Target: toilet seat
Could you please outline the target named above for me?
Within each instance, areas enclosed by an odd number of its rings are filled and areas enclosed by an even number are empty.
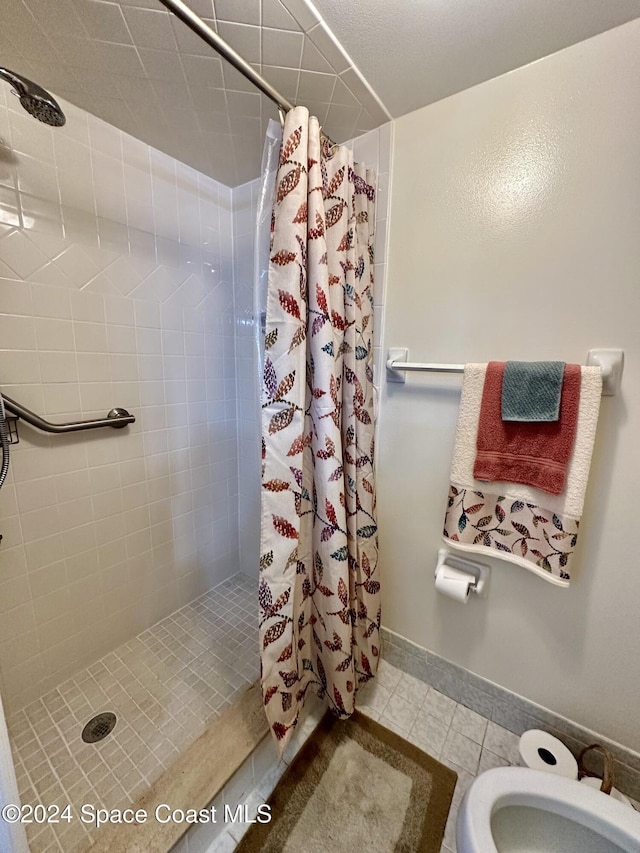
[[[640,813],[605,795],[573,780],[541,771],[519,767],[502,767],[487,771],[476,778],[467,790],[459,809],[456,831],[456,842],[459,853],[499,853],[492,827],[492,817],[501,809],[513,806],[522,806],[539,810],[541,814],[557,815],[576,825],[597,834],[626,853],[637,853],[640,849]],[[502,853],[509,848],[502,848]]]

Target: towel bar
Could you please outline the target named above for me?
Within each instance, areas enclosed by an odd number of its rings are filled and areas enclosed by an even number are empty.
[[[451,373],[464,373],[464,364],[430,363],[408,362],[408,348],[389,348],[386,362],[387,378],[388,382],[405,383],[404,371]],[[614,396],[618,391],[620,386],[624,364],[624,351],[620,349],[595,349],[589,351],[586,365],[599,366],[602,372],[603,386],[603,396]]]

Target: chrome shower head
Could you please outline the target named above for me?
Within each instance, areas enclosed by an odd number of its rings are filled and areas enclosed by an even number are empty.
[[[19,97],[20,102],[24,109],[40,121],[48,125],[58,127],[65,124],[66,118],[61,108],[52,95],[33,82],[7,69],[0,67],[0,78],[8,82]]]

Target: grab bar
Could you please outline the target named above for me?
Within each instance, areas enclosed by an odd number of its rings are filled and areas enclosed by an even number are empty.
[[[63,433],[105,427],[120,429],[135,422],[136,418],[123,408],[114,408],[109,411],[106,418],[56,424],[49,422],[20,404],[3,394],[5,409],[40,430],[51,433]]]

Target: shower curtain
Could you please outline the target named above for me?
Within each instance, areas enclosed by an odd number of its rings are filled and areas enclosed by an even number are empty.
[[[352,153],[342,145],[325,157],[319,122],[303,107],[296,107],[286,115],[274,200],[267,305],[262,410],[262,518],[259,595],[263,701],[272,732],[281,749],[288,741],[309,690],[321,696],[339,718],[353,714],[356,691],[376,674],[379,655],[380,599],[374,470],[373,375],[373,290],[374,173],[353,162]]]

